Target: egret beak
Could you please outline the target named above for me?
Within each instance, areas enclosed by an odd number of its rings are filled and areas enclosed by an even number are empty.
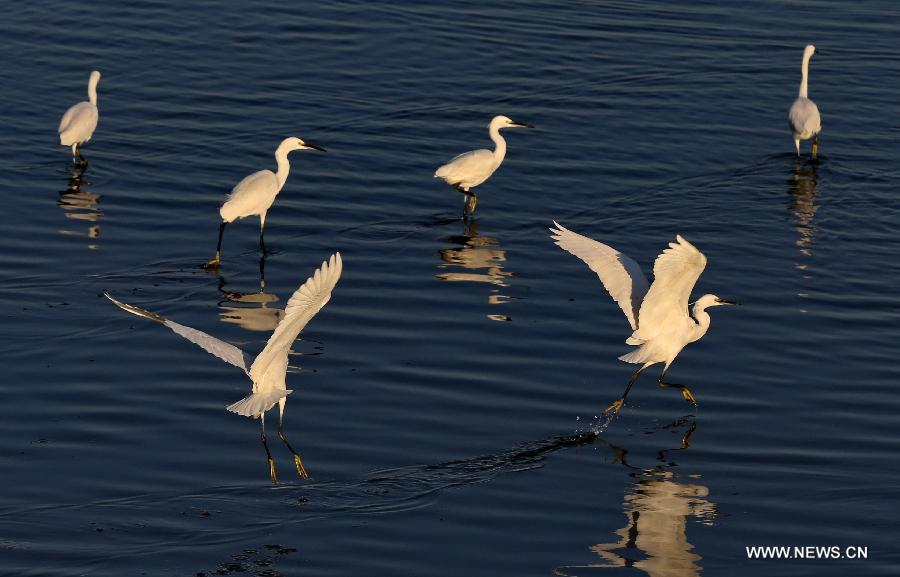
[[[717,304],[724,305],[739,305],[741,304],[735,301],[721,299],[717,299]]]
[[[535,127],[531,124],[516,121],[512,121],[512,126],[516,127],[520,127],[533,128]]]
[[[305,149],[311,149],[326,152],[326,149],[310,143],[308,142],[304,142],[303,147]]]

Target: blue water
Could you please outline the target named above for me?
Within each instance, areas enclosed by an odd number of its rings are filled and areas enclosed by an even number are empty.
[[[6,6],[0,28],[4,51],[0,181],[4,199],[0,259],[4,417],[0,421],[0,575],[590,575],[895,575],[900,564],[896,512],[900,486],[896,346],[900,339],[898,232],[900,9],[894,2],[778,2],[238,3],[75,3],[52,0]],[[622,391],[632,368],[615,359],[626,351],[627,323],[588,267],[552,244],[547,228],[552,220],[627,252],[646,268],[676,233],[696,244],[710,261],[695,291],[742,301],[743,307],[714,309],[709,335],[684,350],[668,376],[691,387],[700,404],[695,411],[676,390],[657,388],[655,367],[638,382],[620,416],[596,436],[597,417]],[[344,255],[344,274],[329,303],[293,346],[285,429],[312,477],[304,483],[274,433],[269,438],[281,482],[271,485],[256,423],[222,410],[247,393],[246,377],[156,324],[125,314],[102,297],[102,290],[257,353],[292,292],[335,249]],[[273,150],[289,134],[323,145],[328,153],[293,153],[291,176],[267,219],[263,290],[254,219],[228,226],[219,273],[199,267],[214,254],[219,205],[233,185],[252,171],[274,167]],[[431,177],[435,168],[459,152],[490,145],[485,127],[495,113],[535,124],[537,129],[508,131],[508,159],[480,192],[475,219],[462,223],[460,195]],[[101,69],[99,128],[85,150],[90,167],[73,181],[68,150],[57,145],[56,127],[65,107],[82,100],[90,70]],[[824,117],[819,163],[795,158],[785,116],[797,90],[803,45],[812,42],[820,49],[811,62],[810,93]],[[750,560],[746,545],[868,547],[866,560]]]

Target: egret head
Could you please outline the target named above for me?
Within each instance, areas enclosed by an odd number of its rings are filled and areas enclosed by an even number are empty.
[[[89,82],[96,85],[99,81],[101,78],[101,73],[97,70],[93,70],[95,71],[92,71],[89,78]]]
[[[728,300],[722,299],[713,294],[705,294],[696,301],[694,305],[695,310],[703,310],[710,307],[728,305],[737,305],[737,302]]]
[[[505,128],[522,127],[531,128],[535,127],[532,125],[527,123],[519,122],[513,120],[506,116],[500,115],[499,116],[495,116],[489,126],[490,127],[497,127],[498,129]]]
[[[306,142],[301,139],[294,137],[288,137],[280,143],[279,149],[284,149],[288,152],[296,150],[312,150],[325,151],[325,149],[311,143]]]
[[[816,48],[814,45],[810,44],[806,46],[804,52],[804,57],[805,59],[809,59],[812,55],[816,53]]]

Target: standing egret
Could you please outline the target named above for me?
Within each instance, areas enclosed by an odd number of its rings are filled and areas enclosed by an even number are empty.
[[[133,314],[160,322],[178,334],[222,360],[243,370],[252,381],[252,393],[243,399],[226,407],[228,411],[241,415],[261,419],[261,439],[267,455],[270,476],[273,483],[277,482],[274,462],[268,447],[264,424],[265,413],[277,402],[279,406],[279,437],[293,455],[298,473],[305,479],[309,478],[299,455],[287,441],[284,430],[283,417],[287,396],[293,390],[287,390],[285,383],[289,351],[293,342],[306,325],[330,299],[332,291],[339,279],[342,271],[342,261],[340,253],[335,253],[300,286],[288,301],[283,317],[264,348],[254,360],[246,353],[235,346],[195,329],[174,322],[154,313],[120,302],[105,291],[106,297],[121,308]]]
[[[441,178],[457,190],[465,195],[464,200],[466,204],[463,214],[464,218],[470,212],[474,212],[477,202],[476,194],[469,190],[485,182],[497,169],[503,161],[506,153],[506,141],[500,134],[500,129],[519,127],[533,128],[533,125],[514,121],[507,117],[502,115],[494,117],[489,125],[489,134],[495,145],[494,151],[483,149],[467,152],[457,156],[448,163],[438,168],[434,174],[434,178]]]
[[[260,219],[260,247],[265,253],[264,228],[266,215],[285,183],[290,171],[289,153],[296,150],[312,150],[325,151],[325,149],[295,137],[288,137],[282,141],[276,150],[277,172],[262,170],[247,176],[234,187],[219,212],[223,220],[220,225],[215,258],[206,263],[210,267],[217,267],[220,263],[220,253],[223,234],[226,224],[248,216],[258,215]]]
[[[71,147],[74,163],[80,154],[79,146],[90,140],[97,125],[99,119],[97,88],[101,75],[99,71],[94,70],[90,73],[88,88],[88,101],[82,101],[70,107],[63,116],[60,122],[58,130],[61,145]]]
[[[797,99],[793,103],[789,111],[789,122],[798,158],[800,154],[800,141],[813,138],[811,158],[816,160],[818,152],[818,137],[821,130],[821,122],[819,110],[814,102],[808,98],[808,70],[810,57],[817,52],[815,46],[810,44],[805,47],[801,68],[802,76]]]
[[[664,379],[671,364],[686,345],[702,338],[709,329],[710,317],[706,309],[714,306],[738,304],[709,294],[700,297],[689,312],[689,296],[707,262],[706,256],[679,235],[656,259],[653,270],[654,282],[650,286],[636,261],[606,245],[566,229],[554,221],[555,229],[551,228],[552,237],[560,247],[581,259],[598,275],[604,286],[626,315],[633,332],[625,342],[630,345],[639,345],[637,349],[618,358],[624,362],[642,365],[632,375],[622,396],[605,410],[616,414],[620,410],[630,389],[642,371],[655,363],[666,363],[658,382],[659,386],[679,388],[685,399],[696,405],[696,399],[687,387],[679,384],[665,383]]]

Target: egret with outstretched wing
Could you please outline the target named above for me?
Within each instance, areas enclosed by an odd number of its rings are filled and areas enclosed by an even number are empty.
[[[690,243],[679,235],[657,258],[654,264],[654,281],[651,286],[634,260],[609,246],[571,231],[554,221],[555,229],[551,228],[551,235],[557,245],[584,261],[599,277],[605,288],[622,309],[633,331],[625,343],[639,347],[618,358],[625,362],[642,365],[632,375],[622,396],[605,411],[617,413],[621,408],[631,388],[642,371],[654,364],[665,363],[658,385],[679,388],[685,398],[696,405],[696,398],[685,385],[664,382],[665,377],[671,364],[686,345],[703,337],[709,328],[710,318],[705,309],[715,306],[738,304],[710,294],[703,295],[689,310],[689,296],[707,262],[706,257]]]
[[[264,424],[265,413],[278,402],[279,408],[279,437],[293,455],[298,473],[305,479],[309,478],[299,455],[287,441],[284,430],[283,416],[287,395],[293,391],[286,389],[285,381],[291,345],[306,325],[327,303],[342,271],[342,261],[340,253],[336,253],[300,286],[287,303],[283,317],[264,348],[254,360],[239,348],[198,330],[174,322],[159,315],[116,300],[108,292],[104,293],[107,298],[126,311],[161,323],[181,336],[228,363],[242,369],[252,381],[252,393],[241,400],[226,407],[230,411],[240,415],[261,419],[261,439],[267,455],[270,475],[273,483],[277,481],[274,463],[268,447]]]

